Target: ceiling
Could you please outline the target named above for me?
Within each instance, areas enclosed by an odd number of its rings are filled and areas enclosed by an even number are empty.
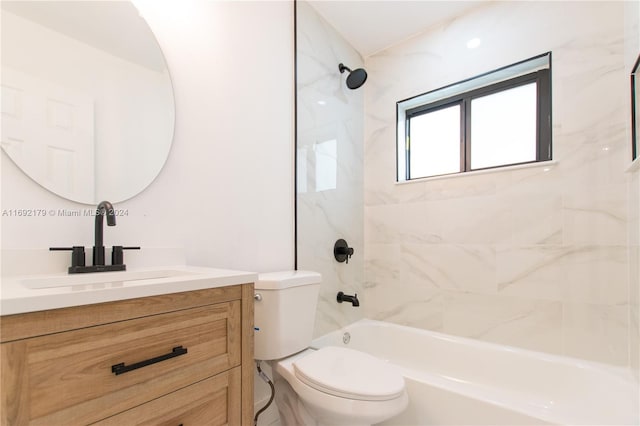
[[[363,57],[367,57],[424,31],[431,27],[486,4],[488,0],[312,0],[308,3],[343,36]],[[2,1],[2,8],[27,18],[131,61],[137,62],[153,69],[161,69],[165,66],[157,56],[149,56],[146,52],[157,52],[157,46],[152,34],[144,23],[133,21],[141,21],[134,7],[126,1],[23,1]]]
[[[448,0],[345,0],[340,1],[328,0],[312,0],[308,3],[326,20],[365,58],[371,55],[424,31],[433,26],[465,13],[472,9],[483,6],[489,1],[485,0],[466,1]]]

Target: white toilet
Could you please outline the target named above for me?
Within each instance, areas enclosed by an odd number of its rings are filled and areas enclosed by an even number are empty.
[[[370,425],[384,421],[404,411],[409,403],[402,375],[383,361],[368,354],[343,347],[327,347],[316,350],[308,348],[312,340],[317,302],[321,278],[319,273],[305,271],[289,271],[260,274],[255,286],[255,360],[270,361],[274,374],[276,401],[283,425]]]

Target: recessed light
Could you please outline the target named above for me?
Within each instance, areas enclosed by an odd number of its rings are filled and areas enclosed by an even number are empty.
[[[466,43],[467,48],[472,49],[476,48],[481,44],[481,40],[478,38],[472,38]]]
[[[319,100],[318,102],[317,100],[317,104],[322,105],[322,106],[326,105],[327,102],[323,100]]]

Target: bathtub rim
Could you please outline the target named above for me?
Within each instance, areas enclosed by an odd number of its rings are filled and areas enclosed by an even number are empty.
[[[608,372],[621,378],[622,380],[640,384],[635,378],[630,368],[564,355],[560,355],[507,345],[461,336],[453,335],[437,331],[430,330],[378,320],[363,318],[350,324],[321,336],[314,338],[310,347],[316,350],[324,345],[317,344],[327,337],[333,335],[341,335],[350,330],[356,327],[367,325],[374,325],[378,327],[389,328],[399,328],[404,330],[437,337],[439,340],[464,343],[484,348],[497,350],[501,352],[517,353],[538,358],[545,361],[563,364],[569,364],[583,368],[594,368]]]

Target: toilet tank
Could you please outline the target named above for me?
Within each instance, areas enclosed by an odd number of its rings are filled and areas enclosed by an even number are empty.
[[[283,358],[307,348],[312,341],[318,296],[321,279],[321,275],[317,272],[305,271],[285,271],[260,274],[255,285],[256,300],[254,306],[255,311],[254,326],[254,358],[260,360],[269,360]]]

